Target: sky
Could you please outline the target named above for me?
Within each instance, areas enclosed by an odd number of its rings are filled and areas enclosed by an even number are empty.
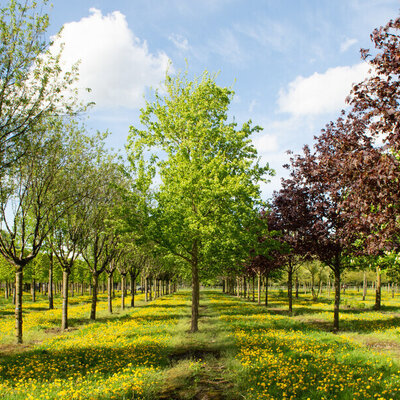
[[[360,57],[360,48],[372,48],[370,35],[374,29],[399,16],[400,4],[397,0],[137,0],[54,0],[50,15],[49,35],[56,35],[62,26],[61,38],[55,38],[55,46],[63,43],[63,62],[66,68],[79,61],[79,88],[83,101],[93,101],[97,104],[83,117],[89,130],[111,131],[106,145],[124,153],[130,126],[139,127],[140,110],[151,90],[160,87],[167,70],[171,73],[188,70],[189,77],[200,76],[204,70],[218,74],[217,84],[232,87],[235,92],[230,108],[230,117],[240,124],[250,120],[264,129],[252,137],[263,164],[268,163],[276,172],[270,183],[262,184],[263,200],[270,198],[274,190],[279,190],[281,178],[288,175],[282,166],[288,162],[287,149],[299,154],[305,144],[312,145],[313,139],[329,121],[337,119],[353,84],[361,81],[368,75],[369,66]]]

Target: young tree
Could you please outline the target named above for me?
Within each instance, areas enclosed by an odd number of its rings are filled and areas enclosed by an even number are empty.
[[[206,72],[199,78],[189,82],[185,76],[179,75],[175,78],[167,76],[165,83],[165,95],[156,92],[154,101],[147,103],[141,114],[141,122],[147,129],[141,130],[131,126],[128,147],[133,168],[136,172],[143,164],[146,150],[153,151],[153,163],[157,168],[161,183],[155,195],[155,201],[150,220],[153,240],[178,257],[183,259],[190,270],[192,278],[192,307],[191,332],[198,331],[199,301],[199,274],[211,268],[209,261],[214,243],[229,233],[242,232],[254,215],[260,197],[259,182],[263,180],[264,175],[272,173],[270,169],[259,165],[256,150],[250,141],[250,135],[262,128],[251,126],[251,122],[245,123],[240,130],[235,122],[228,123],[228,109],[233,93],[230,89],[219,87],[215,82],[215,78]],[[160,150],[165,154],[157,160],[156,158]]]
[[[49,50],[50,42],[45,39],[45,34],[49,24],[49,15],[40,13],[42,6],[46,6],[48,1],[44,0],[39,4],[32,1],[8,0],[7,5],[0,7],[0,169],[6,167],[25,152],[25,147],[18,144],[21,140],[26,141],[28,135],[40,125],[43,117],[49,115],[70,113],[74,110],[76,103],[72,92],[66,96],[67,91],[74,79],[75,72],[63,74],[59,64],[59,54],[53,56]]]
[[[306,197],[301,189],[296,189],[289,185],[283,188],[278,192],[274,192],[271,204],[271,210],[268,216],[268,225],[270,229],[278,231],[281,234],[276,238],[286,246],[286,269],[288,276],[288,293],[289,313],[291,314],[293,310],[293,276],[298,270],[304,261],[311,256],[311,249],[308,242],[309,238],[309,218]]]
[[[99,278],[109,265],[118,255],[120,250],[119,245],[121,241],[120,220],[119,212],[122,199],[121,194],[125,184],[124,177],[120,165],[114,160],[114,156],[100,153],[99,157],[96,159],[93,171],[102,179],[97,179],[95,192],[87,203],[86,223],[83,229],[83,238],[81,250],[81,254],[87,265],[92,275],[92,302],[90,316],[90,320],[96,320],[96,315],[97,299]]]
[[[99,188],[99,184],[97,171],[93,168],[93,164],[103,151],[103,135],[96,135],[92,137],[87,136],[73,125],[71,125],[71,130],[65,133],[70,135],[68,143],[71,158],[75,160],[74,164],[70,166],[64,180],[64,186],[68,186],[71,196],[66,198],[62,206],[65,211],[60,219],[57,208],[52,210],[52,216],[57,222],[49,233],[47,240],[51,249],[63,271],[62,292],[62,315],[61,328],[64,330],[68,329],[68,292],[70,276],[75,262],[80,255],[89,216],[96,198],[96,194]]]
[[[303,155],[292,156],[291,163],[291,177],[282,181],[282,188],[279,195],[284,197],[284,201],[301,205],[302,213],[298,214],[297,232],[308,248],[308,252],[318,258],[332,269],[335,279],[334,322],[333,326],[334,330],[339,330],[339,317],[341,274],[346,265],[343,261],[346,254],[351,249],[354,238],[345,228],[347,220],[341,212],[340,206],[343,195],[343,188],[338,187],[330,161],[321,155],[318,140],[313,153],[308,146],[304,146]]]
[[[22,343],[22,280],[24,267],[37,256],[46,238],[62,216],[66,210],[65,204],[72,207],[76,198],[76,193],[71,193],[69,185],[69,173],[76,162],[70,154],[68,137],[65,133],[66,124],[62,119],[55,117],[44,123],[33,132],[23,158],[17,159],[14,164],[0,175],[0,220],[1,224],[0,239],[0,253],[11,263],[15,266],[16,280],[16,330],[18,343]]]

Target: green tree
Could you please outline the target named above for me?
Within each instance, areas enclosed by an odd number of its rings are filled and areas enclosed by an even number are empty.
[[[71,188],[69,184],[72,180],[70,173],[79,160],[74,159],[70,149],[70,137],[68,133],[68,127],[63,119],[55,117],[37,127],[31,136],[24,155],[16,160],[7,170],[3,170],[0,176],[0,253],[15,267],[16,279],[16,330],[18,343],[22,343],[22,294],[23,272],[24,267],[38,255],[48,234],[58,222],[68,207],[72,207],[80,198],[75,191],[71,193]]]
[[[59,65],[59,54],[51,54],[49,41],[45,39],[45,34],[49,24],[49,18],[47,14],[41,13],[41,9],[47,5],[48,1],[44,0],[39,3],[32,1],[9,0],[6,6],[0,6],[0,169],[7,166],[24,153],[25,148],[18,145],[41,121],[44,116],[51,114],[65,115],[76,110],[76,99],[74,93],[70,91],[70,95],[66,95],[68,89],[76,77],[75,70],[64,74]]]
[[[191,332],[198,331],[199,299],[199,273],[211,271],[213,266],[209,261],[218,245],[227,235],[239,237],[253,217],[260,199],[259,183],[271,171],[268,166],[261,166],[249,135],[262,129],[258,126],[252,127],[251,120],[238,129],[236,122],[228,122],[228,108],[234,92],[230,89],[219,87],[215,81],[216,77],[206,73],[190,82],[186,75],[166,76],[165,93],[156,92],[154,101],[147,103],[141,114],[141,122],[146,129],[130,128],[128,149],[133,168],[136,172],[145,165],[145,157],[151,154],[150,160],[155,167],[161,183],[155,193],[151,209],[149,222],[152,239],[185,261],[192,277],[192,307]]]
[[[74,264],[80,255],[87,229],[87,221],[93,209],[93,204],[96,204],[96,196],[101,186],[100,174],[98,169],[93,168],[93,164],[97,162],[98,157],[104,156],[104,135],[98,134],[92,137],[87,136],[75,126],[71,126],[69,145],[70,157],[76,161],[68,170],[64,185],[68,185],[68,190],[71,195],[65,199],[62,205],[65,211],[60,219],[57,208],[52,210],[52,218],[57,220],[47,238],[50,247],[61,267],[63,272],[62,305],[62,315],[61,328],[65,331],[68,327],[68,292],[69,282]],[[73,208],[69,205],[73,200]]]
[[[105,153],[97,159],[94,168],[98,175],[96,191],[91,199],[87,199],[88,211],[83,232],[84,239],[82,243],[81,254],[86,263],[91,274],[92,288],[92,300],[90,316],[90,320],[96,320],[96,315],[97,299],[99,278],[113,260],[119,257],[120,250],[119,246],[121,242],[121,228],[119,211],[123,200],[122,194],[125,183],[123,170],[120,164],[117,163],[113,155]]]

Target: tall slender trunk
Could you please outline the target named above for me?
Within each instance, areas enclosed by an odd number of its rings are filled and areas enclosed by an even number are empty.
[[[297,271],[295,278],[295,298],[298,299],[299,297],[299,282],[298,273]]]
[[[135,275],[131,270],[130,273],[130,286],[131,298],[131,302],[130,306],[133,307],[135,306],[135,299],[136,283],[136,279]]]
[[[111,313],[113,312],[112,305],[112,296],[113,278],[113,273],[108,273],[107,284],[107,294],[108,308],[108,312]]]
[[[268,304],[268,288],[269,278],[268,274],[269,276],[268,272],[265,277],[265,305],[267,308]]]
[[[96,317],[97,295],[98,291],[98,275],[97,271],[93,273],[92,274],[92,299],[91,306],[90,319],[95,321]]]
[[[36,302],[36,282],[35,278],[32,278],[31,288],[32,302]]]
[[[16,322],[15,326],[16,330],[16,338],[18,344],[22,344],[23,340],[22,333],[23,324],[22,313],[22,304],[23,282],[23,266],[17,266],[15,276],[15,318]]]
[[[261,302],[261,275],[259,271],[257,274],[258,286],[257,290],[258,298],[258,303],[260,306]]]
[[[192,304],[191,327],[191,332],[197,332],[198,330],[199,305],[199,285],[198,268],[197,263],[193,263],[192,266]]]
[[[123,310],[125,309],[125,305],[126,287],[126,274],[121,274],[121,309]]]
[[[252,301],[255,302],[255,276],[253,273],[252,280]]]
[[[49,309],[54,309],[54,305],[53,286],[53,254],[54,253],[50,252],[49,257],[49,274],[48,281],[49,279],[48,286],[48,295]]]
[[[144,280],[145,292],[145,302],[148,302],[148,280],[147,276]]]
[[[380,310],[381,308],[381,270],[379,266],[377,266],[376,269],[376,292],[375,307],[374,305],[375,310]]]
[[[193,242],[192,255],[192,304],[191,327],[191,332],[198,332],[199,305],[199,286],[198,263],[198,248],[197,241]]]
[[[368,285],[367,279],[367,275],[365,269],[363,272],[363,295],[362,300],[364,301],[366,300],[367,290],[367,283]]]
[[[61,329],[64,330],[68,329],[68,289],[70,270],[63,268],[63,272],[62,291],[62,318]]]
[[[314,274],[311,274],[311,291],[313,300],[315,301],[317,298],[314,287],[315,285],[315,279]]]
[[[293,288],[293,268],[291,256],[289,256],[288,267],[288,303],[290,316],[292,314],[293,298],[292,290]]]
[[[336,331],[340,330],[339,329],[339,315],[341,287],[341,275],[340,262],[340,258],[339,254],[336,258],[334,267],[335,287],[334,311],[334,320],[333,329]]]
[[[328,298],[330,298],[331,290],[331,283],[330,274],[328,274],[327,286],[328,290]]]
[[[322,278],[323,277],[319,276],[319,280],[318,287],[317,297],[319,297],[321,295],[322,291]]]
[[[15,279],[12,285],[12,301],[13,305],[16,305],[16,279]]]
[[[8,300],[9,296],[9,282],[10,281],[6,280],[5,285],[5,299]]]

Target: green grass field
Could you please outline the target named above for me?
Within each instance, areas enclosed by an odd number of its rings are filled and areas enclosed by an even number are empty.
[[[47,304],[44,299],[32,304],[26,294],[24,320],[24,346],[13,345],[14,320],[12,304],[2,299],[0,305],[0,399],[201,399],[400,399],[400,295],[393,297],[384,291],[382,312],[372,311],[374,300],[371,292],[365,302],[361,302],[361,293],[347,291],[343,299],[341,318],[341,331],[337,334],[330,332],[333,318],[331,299],[322,296],[316,303],[303,294],[295,301],[293,317],[288,315],[286,298],[282,292],[271,292],[269,309],[248,301],[225,295],[216,290],[202,291],[201,299],[199,332],[195,334],[188,333],[190,314],[190,292],[182,291],[145,304],[142,295],[138,296],[137,307],[108,315],[105,297],[101,296],[97,322],[88,322],[89,297],[71,297],[70,318],[70,331],[62,333],[59,329],[61,317],[60,302],[56,301],[56,310],[46,310]],[[114,309],[118,310],[119,300],[115,298]]]

